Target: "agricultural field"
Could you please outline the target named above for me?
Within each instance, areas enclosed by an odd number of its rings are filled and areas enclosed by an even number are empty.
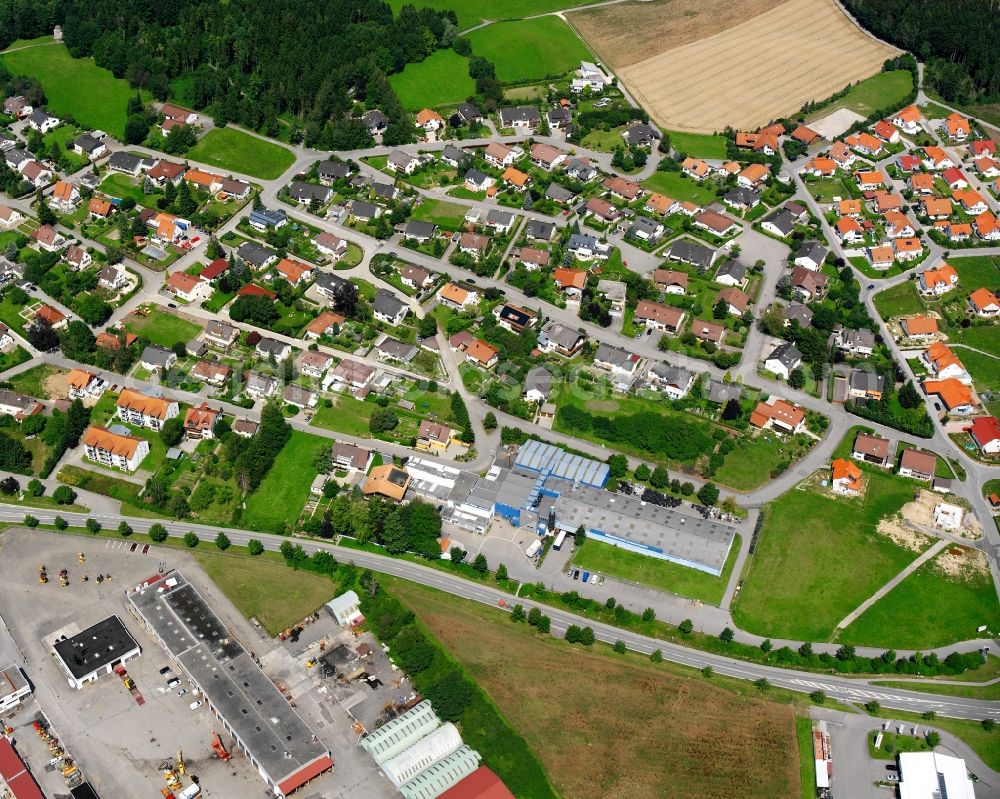
[[[894,647],[916,649],[938,647],[979,637],[976,629],[983,624],[993,628],[1000,617],[1000,607],[986,560],[980,553],[956,546],[956,554],[942,553],[916,570],[839,634],[838,640],[857,645],[881,646],[891,641]]]
[[[715,605],[720,604],[740,548],[740,537],[736,535],[721,576],[717,577],[701,571],[613,546],[593,539],[587,539],[579,550],[574,553],[571,560],[574,566],[594,571],[607,576],[614,576],[664,591],[699,600]]]
[[[513,625],[504,613],[412,583],[392,580],[391,591],[416,613],[418,619],[483,689],[538,756],[559,793],[579,799],[678,799],[682,797],[739,796],[743,799],[799,795],[799,761],[792,707],[738,694],[668,665],[654,666],[645,657],[616,655],[600,644],[592,649],[537,635],[527,625]],[[525,680],[525,664],[546,678]],[[556,713],[541,713],[538,708],[559,708]]]
[[[468,60],[451,49],[436,51],[421,62],[408,64],[403,71],[390,76],[390,82],[404,108],[415,112],[426,107],[434,108],[445,105],[457,105],[475,93],[475,83],[468,73]]]
[[[873,301],[876,308],[882,318],[887,319],[898,316],[921,313],[925,311],[925,306],[914,283],[910,281],[906,281],[876,294]]]
[[[824,117],[839,109],[846,108],[865,117],[880,109],[893,105],[901,105],[913,89],[912,74],[907,70],[895,70],[877,74],[863,80],[854,85],[845,96],[815,112],[809,116],[810,120]],[[820,100],[825,98],[817,97],[811,99]]]
[[[212,580],[244,616],[256,618],[270,635],[274,636],[303,619],[332,598],[336,592],[336,585],[327,577],[306,571],[289,569],[277,553],[267,552],[258,557],[223,554],[209,550],[210,544],[204,543],[191,554]]]
[[[545,16],[532,19],[488,25],[469,34],[474,54],[488,59],[496,65],[497,76],[501,82],[509,83],[557,77],[577,68],[581,60],[588,60],[592,57],[585,45],[568,25],[557,16]]]
[[[756,14],[745,13],[741,23],[720,31],[715,20],[732,16],[727,12],[702,18],[702,30],[712,34],[681,44],[673,36],[662,36],[656,51],[634,58],[642,46],[624,42],[618,56],[598,29],[582,30],[589,44],[617,67],[620,79],[657,122],[667,129],[707,133],[720,131],[729,126],[754,129],[775,118],[796,112],[806,101],[824,99],[847,85],[878,72],[884,61],[898,51],[875,41],[855,25],[832,0],[789,0]],[[623,19],[618,26],[611,26],[611,39],[620,37],[625,26],[630,39],[643,24]],[[623,5],[619,13],[631,15],[636,9]]]
[[[270,180],[280,177],[294,162],[294,155],[286,148],[231,127],[212,129],[191,148],[186,155],[190,160],[249,176]]]
[[[733,611],[734,619],[742,628],[761,635],[812,641],[828,640],[837,624],[916,557],[917,553],[894,543],[889,537],[874,531],[879,520],[898,511],[913,495],[913,486],[908,481],[888,475],[865,473],[869,483],[863,500],[847,500],[817,493],[817,485],[793,489],[769,505],[757,547],[744,579],[744,585]],[[881,643],[893,646],[892,639]]]
[[[0,61],[12,74],[34,76],[41,83],[48,101],[47,108],[56,115],[71,115],[82,125],[92,129],[101,129],[119,139],[123,137],[128,99],[136,94],[126,81],[114,78],[111,72],[97,66],[92,58],[73,59],[62,43],[34,47],[2,54]]]

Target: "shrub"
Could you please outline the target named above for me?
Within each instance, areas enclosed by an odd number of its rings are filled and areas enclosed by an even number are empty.
[[[30,528],[34,528],[38,526],[39,520],[35,517],[29,514],[24,517],[24,525]]]
[[[96,520],[92,518],[88,518],[85,524],[86,528],[90,533],[95,535],[100,532],[101,528],[101,524]]]
[[[183,539],[186,546],[190,548],[194,548],[198,546],[200,540],[196,533],[190,531],[185,534]]]
[[[155,523],[150,527],[149,536],[151,540],[157,543],[162,543],[168,536],[167,531],[163,525],[159,523]]]
[[[65,530],[68,526],[68,522],[62,517],[57,515],[54,520],[55,527],[59,530]]]

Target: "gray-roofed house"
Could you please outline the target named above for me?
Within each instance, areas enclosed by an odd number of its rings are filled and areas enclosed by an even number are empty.
[[[801,302],[794,301],[782,307],[782,316],[786,327],[791,326],[793,322],[797,322],[800,327],[810,327],[814,312]]]
[[[595,367],[609,371],[612,375],[617,389],[623,391],[629,388],[633,379],[640,360],[639,356],[628,352],[620,348],[602,343],[595,352],[594,363]]]
[[[437,230],[437,225],[433,223],[419,220],[410,220],[405,226],[403,234],[405,238],[412,239],[422,243],[428,241],[433,238]]]
[[[527,129],[532,129],[538,126],[540,122],[540,115],[536,106],[522,106],[501,108],[499,114],[500,128]]]
[[[515,221],[515,217],[513,213],[496,209],[490,209],[487,215],[485,225],[502,235],[510,231]]]
[[[345,278],[339,276],[328,272],[320,272],[315,279],[313,286],[319,294],[329,299],[335,300],[338,296],[340,291],[349,281]]]
[[[470,123],[476,121],[480,121],[484,118],[481,109],[473,102],[468,101],[461,103],[458,107],[457,112],[466,123]]]
[[[144,368],[150,371],[161,369],[169,369],[177,362],[177,355],[170,350],[154,345],[148,345],[144,349],[140,357],[140,365]]]
[[[717,268],[714,280],[718,283],[728,286],[734,286],[738,287],[742,285],[746,279],[747,267],[742,263],[735,259],[729,259]]]
[[[598,175],[598,169],[586,159],[582,158],[573,158],[567,164],[565,171],[568,176],[584,182],[588,182]]]
[[[540,350],[547,353],[556,353],[565,357],[572,357],[579,351],[587,337],[577,329],[553,321],[544,326],[538,334],[538,345]]]
[[[85,155],[92,160],[102,157],[106,153],[107,148],[104,142],[91,136],[90,134],[85,133],[78,137],[73,143],[73,150],[81,155]]]
[[[565,130],[572,120],[572,114],[569,108],[556,107],[549,110],[546,114],[547,124],[551,130]]]
[[[346,180],[351,176],[352,171],[349,165],[343,162],[334,160],[322,160],[318,166],[318,177],[322,183],[328,184],[338,180]]]
[[[356,219],[363,222],[367,222],[380,216],[383,209],[377,204],[365,202],[357,200],[352,200],[350,207],[350,214]]]
[[[240,245],[234,254],[253,269],[261,270],[266,268],[277,261],[277,253],[269,248],[262,245],[247,241]]]
[[[394,184],[390,183],[373,182],[368,186],[374,198],[388,201],[392,201],[399,195],[400,191]]]
[[[415,357],[419,350],[415,345],[405,343],[389,336],[386,336],[376,344],[376,348],[377,354],[380,359],[398,361],[404,363],[408,363]]]
[[[282,361],[291,355],[292,350],[290,345],[282,341],[266,337],[262,337],[255,347],[255,353],[259,358],[268,359],[273,357],[275,361]]]
[[[796,221],[795,215],[783,207],[772,212],[761,221],[761,228],[766,231],[783,238],[788,236],[793,232]]]
[[[259,231],[264,232],[270,229],[279,229],[287,224],[287,213],[283,208],[277,209],[262,208],[252,210],[248,218],[248,224],[255,229]]]
[[[563,204],[570,202],[576,197],[576,194],[555,181],[554,181],[546,188],[545,197],[558,203]]]
[[[679,239],[671,244],[665,255],[670,260],[689,264],[695,266],[701,274],[705,273],[712,264],[716,254],[714,250],[687,239]]]
[[[671,400],[680,400],[688,394],[694,382],[695,374],[684,368],[657,361],[647,370],[647,379],[651,386],[667,395]]]
[[[245,386],[245,391],[248,395],[257,399],[265,399],[274,395],[278,388],[278,381],[270,376],[254,372],[249,372]]]
[[[465,187],[471,191],[485,191],[495,184],[496,180],[495,178],[476,169],[468,169],[464,176]]]
[[[400,324],[408,313],[408,306],[389,290],[380,288],[376,293],[373,303],[373,313],[376,319],[394,325]]]
[[[731,400],[739,401],[742,396],[742,388],[739,384],[727,383],[713,379],[709,381],[707,389],[707,397],[710,402],[721,405],[725,405]]]
[[[764,368],[783,379],[787,380],[791,371],[801,365],[802,354],[792,342],[783,342],[776,347],[765,360]]]
[[[329,201],[333,195],[333,191],[330,187],[307,183],[300,181],[293,181],[288,188],[288,192],[291,198],[300,204],[309,204],[315,200],[318,204],[323,204]]]
[[[583,234],[573,233],[570,237],[567,247],[568,251],[580,260],[590,260],[596,257],[603,258],[607,257],[610,253],[610,247],[607,245],[601,245],[596,237]]]
[[[849,397],[860,399],[872,399],[877,400],[881,399],[884,389],[885,378],[882,374],[864,369],[855,369],[851,372],[849,384]]]
[[[662,137],[660,132],[647,123],[638,122],[632,125],[625,130],[622,135],[628,145],[649,148]]]
[[[665,230],[664,226],[658,222],[643,216],[638,216],[634,218],[627,234],[650,244],[655,243],[663,234]]]
[[[361,118],[371,135],[378,135],[384,132],[388,126],[390,120],[384,113],[377,109],[374,109],[365,113]]]
[[[742,187],[735,187],[728,192],[722,198],[725,203],[736,210],[743,211],[750,209],[758,205],[760,201],[760,193],[750,188]]]
[[[239,330],[234,326],[219,320],[212,320],[207,323],[204,332],[204,339],[207,344],[222,350],[226,350],[234,344],[239,335]]]
[[[472,156],[467,152],[453,145],[447,144],[441,154],[441,161],[456,168],[462,168],[471,160]]]
[[[110,156],[107,165],[110,170],[134,176],[138,175],[142,169],[143,163],[143,159],[124,151],[117,151]]]
[[[525,234],[528,239],[547,242],[551,240],[556,231],[556,227],[553,223],[535,219],[530,219],[525,228]]]
[[[61,120],[44,109],[37,108],[32,111],[28,118],[28,122],[31,128],[44,134],[50,132],[60,125]]]
[[[419,159],[401,150],[392,150],[388,158],[386,166],[391,170],[397,172],[402,172],[408,175],[413,173],[420,165]]]
[[[816,241],[803,242],[796,254],[794,264],[815,271],[820,269],[827,255],[827,250]]]
[[[875,333],[867,328],[855,329],[844,328],[840,325],[836,325],[831,333],[829,343],[839,350],[857,358],[867,358],[873,354],[875,343]]]
[[[542,366],[536,366],[529,370],[525,378],[525,383],[523,395],[526,401],[539,403],[547,401],[551,393],[553,377],[551,373]]]

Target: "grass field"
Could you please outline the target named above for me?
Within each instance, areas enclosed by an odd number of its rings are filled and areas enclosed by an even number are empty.
[[[501,2],[497,0],[421,0],[420,8],[428,7],[439,10],[452,10],[457,13],[459,30],[464,30],[487,20],[512,20],[586,4],[590,0],[505,0]],[[389,0],[389,5],[396,14],[408,0]]]
[[[684,797],[738,796],[745,799],[799,795],[799,761],[792,707],[742,696],[667,665],[655,666],[643,657],[614,655],[604,645],[589,649],[536,635],[528,625],[514,625],[499,611],[416,584],[393,580],[390,587],[488,694],[539,757],[560,794],[575,799],[680,799]]]
[[[44,363],[39,365],[13,376],[6,378],[12,385],[13,390],[40,399],[48,399],[49,395],[45,388],[45,384],[49,377],[65,371]]]
[[[332,598],[336,592],[336,585],[327,577],[304,571],[291,570],[276,553],[269,552],[257,557],[224,554],[211,551],[209,543],[203,543],[192,554],[211,579],[244,616],[256,618],[272,637],[300,621]]]
[[[668,131],[672,145],[675,150],[697,158],[725,160],[727,153],[726,137],[719,135],[691,133],[678,131]]]
[[[198,335],[203,330],[201,326],[166,312],[155,307],[146,317],[129,316],[125,326],[129,331],[146,338],[152,343],[164,347],[169,348],[178,342],[186,344]]]
[[[754,489],[770,479],[771,472],[782,463],[794,462],[806,451],[813,441],[804,436],[788,437],[781,438],[772,434],[765,434],[752,438],[740,439],[738,446],[726,456],[723,465],[714,473],[713,480],[722,485],[738,490],[745,491]]]
[[[806,716],[797,716],[795,720],[800,766],[800,773],[801,795],[802,799],[813,799],[816,795],[816,783],[815,766],[812,731],[812,720]]]
[[[959,346],[953,349],[973,378],[976,389],[981,393],[985,390],[1000,391],[1000,358],[990,356]]]
[[[946,576],[936,565],[939,556],[923,565],[865,612],[853,623],[840,633],[838,640],[853,644],[874,646],[889,645],[900,648],[932,648],[981,637],[976,628],[988,624],[991,630],[1000,625],[1000,605],[989,574],[976,573],[955,577]],[[891,638],[886,639],[886,632],[891,630]]]
[[[914,283],[910,281],[906,281],[876,294],[874,298],[874,305],[884,320],[892,317],[920,313],[926,310],[925,306]]]
[[[579,66],[579,61],[591,59],[589,51],[573,30],[557,16],[546,16],[533,19],[501,23],[478,29],[469,35],[474,54],[488,59],[496,66],[497,78],[506,83],[558,77]]]
[[[954,327],[948,331],[950,345],[963,344],[973,348],[982,350],[1000,358],[1000,337],[996,325],[986,325],[966,328]]]
[[[679,172],[664,172],[658,171],[642,182],[645,187],[679,201],[690,201],[703,206],[716,200],[714,185],[705,185],[683,175]]]
[[[390,76],[389,81],[404,107],[409,110],[417,111],[425,107],[434,107],[444,105],[456,105],[475,93],[475,83],[468,73],[468,60],[450,49],[436,51],[422,62],[408,64],[403,71]]]
[[[874,531],[879,518],[894,513],[913,496],[912,484],[891,476],[872,473],[864,502],[833,499],[810,490],[793,489],[768,506],[767,517],[732,615],[741,628],[763,635],[813,641],[828,640],[839,621],[913,560],[916,555]],[[893,625],[886,638],[899,631]]]
[[[860,114],[865,117],[879,109],[894,105],[901,105],[912,90],[912,75],[907,69],[888,72],[882,72],[860,81],[850,89],[844,97],[810,115],[810,119],[822,118],[841,108],[847,108]],[[819,100],[824,98],[813,98]]]
[[[82,125],[94,129],[102,129],[118,139],[123,137],[128,99],[136,93],[126,81],[114,78],[111,72],[97,66],[92,58],[78,59],[71,58],[64,44],[52,44],[6,53],[0,57],[0,61],[12,74],[33,76],[40,81],[48,101],[47,108],[57,115],[71,115]]]
[[[668,129],[710,133],[733,127],[752,130],[775,118],[795,113],[806,101],[824,99],[849,84],[878,72],[884,60],[897,52],[871,38],[851,22],[832,0],[787,0],[732,27],[719,30],[706,19],[702,38],[679,46],[670,38],[661,39],[659,50],[650,56],[617,69],[620,80],[657,122]],[[586,40],[607,59],[608,47],[600,42],[601,32],[584,33]],[[819,62],[828,66],[821,71],[814,68]]]
[[[318,473],[313,463],[317,451],[329,441],[294,429],[289,440],[282,449],[260,486],[247,499],[243,520],[250,529],[281,533],[298,519],[308,498],[312,482]]]
[[[1000,290],[1000,256],[969,256],[963,257],[948,258],[948,263],[952,265],[958,273],[960,286],[969,292],[981,287],[985,287],[993,291]]]
[[[449,231],[457,230],[462,226],[467,206],[440,200],[425,199],[414,211],[411,218],[431,222]]]
[[[120,173],[109,173],[102,181],[99,189],[109,195],[122,199],[131,197],[137,204],[153,208],[156,197],[162,196],[159,192],[153,195],[146,195],[143,191],[142,184],[137,185],[132,178]]]
[[[284,147],[258,138],[231,127],[212,129],[187,153],[187,157],[194,161],[262,179],[276,179],[294,163],[294,155]]]
[[[717,577],[701,571],[620,548],[591,539],[586,540],[583,545],[572,557],[572,562],[575,566],[597,572],[604,575],[617,577],[664,591],[699,600],[715,605],[720,604],[740,548],[740,537],[736,535],[721,577]]]

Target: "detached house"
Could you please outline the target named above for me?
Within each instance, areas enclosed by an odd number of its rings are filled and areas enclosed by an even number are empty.
[[[970,294],[968,301],[969,310],[977,316],[984,318],[994,318],[1000,315],[1000,301],[994,293],[984,287],[981,287]]]
[[[401,172],[408,175],[412,174],[420,165],[420,160],[413,156],[401,150],[394,150],[389,156],[386,164],[387,168],[395,172]]]
[[[919,124],[922,117],[918,109],[914,105],[910,105],[897,112],[889,118],[890,122],[905,133],[912,135],[916,134],[920,128]]]
[[[783,342],[774,349],[767,357],[764,362],[764,368],[784,380],[788,380],[790,373],[801,364],[802,353],[790,342]]]
[[[593,364],[596,368],[610,372],[616,388],[623,391],[627,390],[635,376],[640,360],[640,356],[627,352],[620,348],[602,343],[595,352]]]
[[[530,149],[530,160],[534,165],[547,171],[551,171],[566,162],[568,157],[567,154],[558,148],[544,143],[534,143]]]
[[[376,293],[373,303],[373,313],[375,318],[388,324],[399,325],[409,312],[408,305],[387,289],[379,289]]]
[[[852,457],[856,460],[882,467],[888,466],[890,440],[863,433],[858,433],[855,440],[852,451]]]
[[[862,473],[859,467],[844,458],[839,458],[832,461],[831,467],[832,471],[832,492],[850,496],[858,496],[862,488]]]
[[[644,299],[640,300],[635,310],[634,318],[635,324],[645,324],[647,329],[663,331],[672,334],[676,334],[683,324],[686,314],[681,309]]]
[[[167,277],[165,284],[166,289],[185,302],[199,302],[209,299],[215,291],[212,284],[198,276],[190,275],[183,272],[174,272]]]
[[[959,277],[957,271],[945,262],[933,269],[928,269],[921,273],[919,279],[919,285],[921,292],[940,296],[956,287],[959,281]]]
[[[760,402],[751,414],[749,421],[751,425],[763,429],[772,429],[780,432],[796,434],[804,430],[806,414],[803,409],[781,399],[774,398],[768,403]]]
[[[192,407],[187,410],[183,422],[184,432],[187,439],[192,440],[214,439],[214,428],[222,413],[218,410],[210,408],[204,401],[199,407]]]
[[[538,346],[541,351],[547,353],[555,353],[567,358],[572,357],[579,351],[586,339],[585,335],[576,329],[570,328],[557,322],[549,322],[538,334]]]
[[[932,453],[910,448],[904,450],[900,459],[898,475],[926,481],[930,481],[936,472],[937,456]]]

